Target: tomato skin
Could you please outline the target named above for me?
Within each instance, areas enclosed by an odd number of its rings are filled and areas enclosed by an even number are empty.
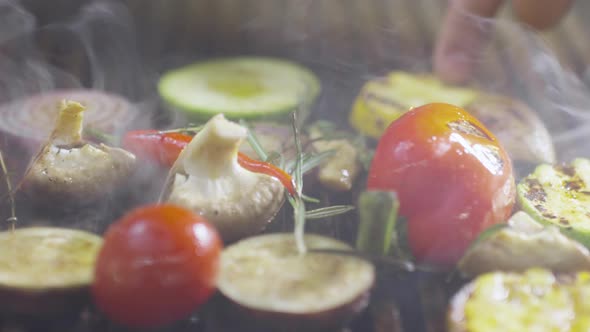
[[[511,160],[495,136],[476,119],[464,110],[449,104],[435,103],[412,109],[392,123],[380,139],[370,168],[367,189],[396,191],[400,202],[400,214],[408,219],[408,242],[413,255],[419,261],[450,268],[460,259],[471,242],[485,229],[494,224],[507,221],[515,201],[515,185]]]
[[[164,133],[157,130],[139,130],[129,132],[124,136],[122,144],[123,148],[131,152],[141,158],[153,161],[164,167],[171,167],[174,163],[184,148],[189,144],[193,137],[189,135],[180,133]],[[291,176],[283,170],[270,163],[252,159],[242,153],[238,153],[238,161],[240,165],[251,172],[267,174],[274,177],[279,180],[291,195],[295,195],[295,187]]]
[[[130,212],[109,227],[104,237],[104,243],[97,258],[94,282],[91,291],[97,307],[111,319],[117,323],[132,327],[154,327],[166,325],[187,316],[207,300],[214,292],[222,243],[216,229],[201,217],[183,208],[165,204],[142,207]]]

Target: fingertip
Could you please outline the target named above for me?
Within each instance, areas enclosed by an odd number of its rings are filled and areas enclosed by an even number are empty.
[[[474,64],[472,59],[470,59],[467,55],[459,53],[436,53],[434,60],[434,71],[437,76],[446,83],[455,84],[463,84],[470,80],[473,73],[473,68]]]

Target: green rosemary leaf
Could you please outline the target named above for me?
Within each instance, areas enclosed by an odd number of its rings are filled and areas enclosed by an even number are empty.
[[[108,134],[98,129],[90,127],[87,127],[83,129],[83,136],[92,138],[93,139],[111,146],[118,146],[118,143],[116,138],[114,135]]]
[[[315,204],[320,203],[320,200],[316,198],[308,196],[304,194],[302,194],[302,198],[304,202],[311,203]]]
[[[269,157],[260,143],[260,142],[254,132],[244,120],[240,120],[240,124],[245,127],[248,128],[248,135],[247,140],[249,144],[261,160],[266,161],[267,161]]]
[[[306,214],[306,219],[319,219],[331,217],[346,213],[355,209],[355,207],[351,205],[336,205],[307,211]]]

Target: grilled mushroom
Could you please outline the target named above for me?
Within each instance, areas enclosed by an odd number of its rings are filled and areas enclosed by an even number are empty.
[[[32,200],[33,204],[51,207],[66,207],[89,204],[104,198],[123,185],[133,170],[135,163],[135,156],[124,150],[107,146],[103,144],[96,145],[83,141],[82,136],[83,113],[85,109],[81,104],[73,101],[63,100],[60,106],[60,112],[55,126],[48,140],[37,155],[32,159],[21,183],[22,192]]]
[[[266,174],[250,172],[238,164],[238,149],[247,136],[247,129],[233,122],[227,120],[220,114],[213,117],[185,148],[170,171],[167,183],[163,191],[162,200],[188,208],[201,214],[217,227],[224,241],[229,242],[260,232],[272,220],[284,202],[284,186],[275,178]]]

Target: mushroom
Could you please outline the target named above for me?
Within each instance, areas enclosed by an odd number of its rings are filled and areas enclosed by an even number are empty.
[[[238,162],[238,149],[247,137],[248,129],[226,119],[223,115],[219,114],[210,119],[204,127],[185,148],[170,171],[161,199],[190,209],[201,214],[217,227],[224,241],[230,242],[261,232],[278,212],[284,201],[284,188],[280,181],[271,176],[246,170]]]
[[[32,199],[33,203],[38,205],[57,206],[85,205],[99,200],[122,186],[133,170],[135,163],[135,156],[127,151],[102,144],[97,145],[84,141],[82,137],[84,105],[73,101],[63,100],[60,105],[60,109],[56,124],[48,140],[37,155],[31,161],[21,183],[21,191]]]

